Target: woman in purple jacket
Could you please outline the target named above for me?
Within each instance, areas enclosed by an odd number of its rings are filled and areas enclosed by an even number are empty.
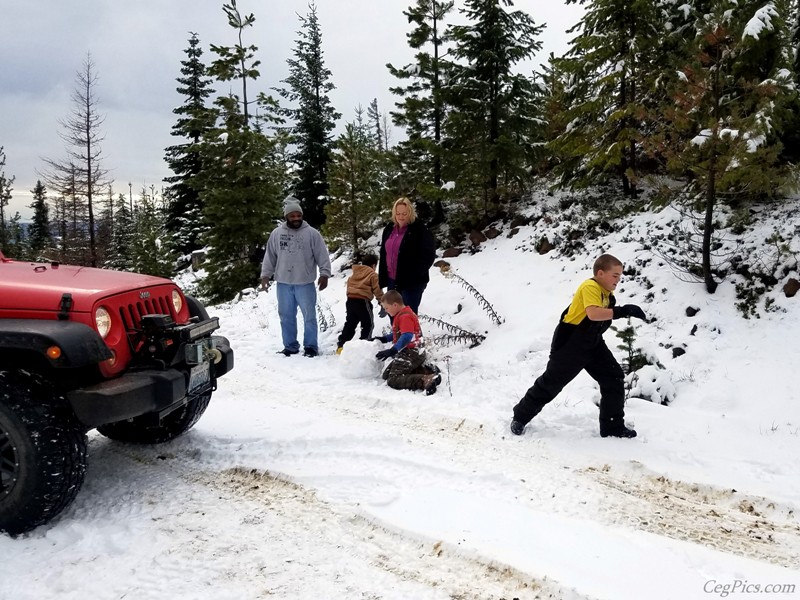
[[[410,200],[404,196],[395,201],[392,210],[392,224],[387,225],[383,232],[380,253],[379,284],[388,290],[395,289],[402,295],[405,304],[417,314],[423,293],[429,281],[429,271],[435,259],[435,245],[433,237],[425,225],[416,220],[416,212]]]

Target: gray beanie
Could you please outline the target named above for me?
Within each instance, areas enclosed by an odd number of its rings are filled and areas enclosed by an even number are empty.
[[[290,195],[284,199],[284,208],[283,213],[285,217],[290,213],[295,212],[299,212],[302,214],[303,212],[298,199]]]

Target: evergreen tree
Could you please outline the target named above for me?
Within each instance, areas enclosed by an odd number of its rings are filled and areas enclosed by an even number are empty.
[[[18,211],[8,220],[6,247],[9,255],[20,260],[28,260],[28,252],[27,241],[24,230],[21,224],[21,216]]]
[[[207,275],[200,287],[201,294],[213,302],[228,301],[243,289],[254,286],[258,283],[263,246],[274,221],[280,214],[280,196],[282,191],[278,186],[286,174],[280,171],[279,144],[256,129],[245,128],[243,115],[239,112],[236,100],[223,98],[218,101],[223,110],[223,121],[219,129],[212,130],[201,145],[203,168],[198,176],[201,185],[205,219],[215,225],[205,233],[203,241],[209,248],[206,260]]]
[[[634,197],[638,194],[642,167],[643,142],[652,132],[654,125],[651,119],[660,100],[654,93],[655,83],[662,73],[675,67],[666,63],[671,54],[666,51],[663,34],[666,15],[661,8],[662,2],[650,0],[595,0],[589,4],[581,21],[571,30],[580,32],[571,42],[571,50],[558,66],[568,76],[569,88],[567,122],[571,125],[550,145],[562,159],[557,171],[568,185],[588,185],[602,183],[611,176],[619,177],[625,195]],[[567,2],[584,4],[586,0],[568,0]]]
[[[414,27],[407,35],[409,46],[416,51],[414,63],[401,68],[387,64],[390,73],[404,84],[391,88],[391,92],[403,99],[395,104],[398,110],[392,113],[393,124],[405,128],[407,137],[396,149],[401,171],[404,175],[403,187],[409,192],[414,190],[419,198],[417,206],[422,220],[438,223],[444,220],[443,201],[445,197],[442,187],[445,177],[456,177],[456,172],[449,165],[445,135],[445,124],[448,112],[445,90],[452,73],[452,64],[448,58],[448,39],[445,22],[454,5],[454,1],[418,0],[416,4],[403,12]]]
[[[388,133],[385,129],[383,124],[382,115],[378,107],[377,98],[374,98],[367,109],[367,118],[369,123],[368,127],[373,138],[374,147],[380,151],[388,151]]]
[[[166,226],[177,252],[187,254],[199,248],[199,239],[206,227],[202,221],[202,207],[200,203],[200,192],[192,186],[193,178],[199,173],[201,166],[198,146],[204,134],[214,125],[215,111],[206,107],[206,100],[215,91],[210,87],[211,79],[207,77],[207,69],[201,60],[202,52],[197,34],[192,33],[186,50],[187,60],[181,62],[181,77],[177,78],[179,85],[176,91],[184,97],[184,103],[172,112],[179,116],[170,134],[181,139],[181,143],[165,148],[165,159],[173,175],[164,179],[169,184],[165,191],[165,197],[168,201]]]
[[[134,235],[134,227],[133,218],[129,206],[129,199],[123,194],[119,194],[114,205],[113,219],[114,227],[112,231],[111,246],[105,266],[112,269],[128,271],[133,270],[132,249],[132,239]]]
[[[29,243],[30,257],[35,260],[40,258],[44,252],[52,246],[52,240],[50,232],[49,207],[47,203],[46,188],[39,179],[31,192],[33,196],[33,202],[29,206],[33,211],[33,217],[29,232]]]
[[[569,87],[568,76],[561,67],[562,60],[557,58],[551,53],[546,64],[541,67],[541,72],[537,73],[536,98],[537,114],[543,125],[543,143],[552,149],[556,140],[567,132],[570,124],[566,115],[569,102],[568,91]],[[551,173],[559,164],[564,157],[550,151],[544,151],[534,166],[534,170],[542,175]]]
[[[361,252],[363,240],[369,237],[376,225],[376,217],[380,209],[380,190],[378,182],[379,156],[381,151],[376,148],[374,133],[363,120],[363,111],[359,108],[356,112],[356,120],[345,125],[345,131],[337,140],[329,173],[330,202],[326,207],[326,220],[323,230],[324,235],[334,243],[334,247],[344,247],[350,249],[355,257]]]
[[[166,241],[167,235],[165,226],[166,216],[163,203],[159,198],[153,185],[149,191],[143,188],[140,194],[140,198],[134,214],[133,231],[130,241],[130,253],[131,267],[134,272],[163,277],[171,277],[173,273],[172,267],[173,263],[172,256]]]
[[[295,178],[292,184],[293,194],[299,199],[304,210],[304,219],[315,228],[321,226],[325,219],[325,206],[328,196],[328,170],[333,142],[332,135],[336,122],[341,116],[332,106],[329,95],[335,87],[331,80],[331,73],[324,63],[321,30],[314,2],[309,5],[309,12],[305,17],[299,16],[301,24],[292,58],[287,60],[290,75],[282,81],[287,87],[278,90],[279,94],[292,104],[294,108],[287,108],[281,111],[290,123],[291,142],[295,148],[291,156],[295,169]]]
[[[8,229],[8,221],[5,212],[11,198],[12,185],[14,181],[14,177],[7,177],[4,168],[6,164],[6,156],[4,152],[4,148],[0,145],[0,251],[7,252],[9,248],[8,247],[9,234]]]
[[[703,280],[709,294],[716,290],[712,252],[716,221],[715,210],[720,200],[733,207],[749,200],[780,197],[793,182],[787,166],[779,161],[781,147],[779,139],[782,112],[793,92],[791,69],[792,54],[788,44],[788,3],[777,0],[763,4],[759,1],[716,0],[711,12],[695,14],[696,29],[693,52],[688,58],[675,85],[672,96],[674,104],[666,114],[666,130],[662,135],[671,173],[687,179],[681,194],[701,216],[699,248],[688,249],[686,260],[690,261],[695,250],[699,257],[696,269],[688,269]]]
[[[243,32],[245,28],[253,26],[255,18],[252,13],[243,17],[239,11],[235,0],[231,0],[231,4],[224,4],[223,9],[228,19],[228,24],[237,31],[237,43],[233,46],[219,46],[212,44],[210,50],[220,57],[213,61],[209,69],[209,74],[215,77],[220,81],[240,80],[242,88],[241,98],[236,95],[230,96],[240,105],[245,129],[249,126],[249,106],[251,102],[248,98],[247,84],[249,79],[257,79],[260,75],[258,68],[260,61],[254,59],[257,47],[253,45],[243,46]]]
[[[512,0],[466,0],[462,12],[469,24],[453,26],[450,31],[454,44],[454,56],[462,61],[456,68],[448,93],[454,108],[447,124],[455,146],[461,151],[456,165],[461,176],[458,180],[482,195],[485,212],[490,213],[488,203],[497,203],[502,195],[524,186],[529,175],[527,169],[534,159],[536,145],[541,138],[540,123],[535,117],[535,87],[531,78],[514,72],[515,66],[521,61],[531,58],[542,46],[537,37],[544,27],[536,25],[529,15],[521,11],[505,10],[513,6]]]
[[[800,161],[800,93],[795,93],[787,104],[785,117],[781,135],[782,148],[781,161],[796,164]],[[792,68],[795,90],[800,90],[800,1],[792,0],[789,4],[790,15],[788,20],[792,37],[791,42],[791,50],[794,58]]]

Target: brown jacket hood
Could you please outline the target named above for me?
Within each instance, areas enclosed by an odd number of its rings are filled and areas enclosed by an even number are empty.
[[[352,266],[353,274],[347,279],[347,298],[358,298],[370,300],[374,297],[380,301],[384,293],[378,283],[378,275],[373,268],[363,265],[357,264]]]

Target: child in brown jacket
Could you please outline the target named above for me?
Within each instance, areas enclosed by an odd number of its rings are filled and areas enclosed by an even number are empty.
[[[373,312],[371,300],[375,297],[380,302],[383,296],[383,292],[378,282],[378,275],[375,270],[378,262],[377,256],[373,254],[368,254],[362,259],[361,264],[354,264],[352,268],[353,272],[347,281],[346,320],[342,331],[338,339],[337,355],[341,353],[344,344],[354,338],[357,324],[361,324],[361,332],[360,339],[369,339],[372,335],[374,325]]]

